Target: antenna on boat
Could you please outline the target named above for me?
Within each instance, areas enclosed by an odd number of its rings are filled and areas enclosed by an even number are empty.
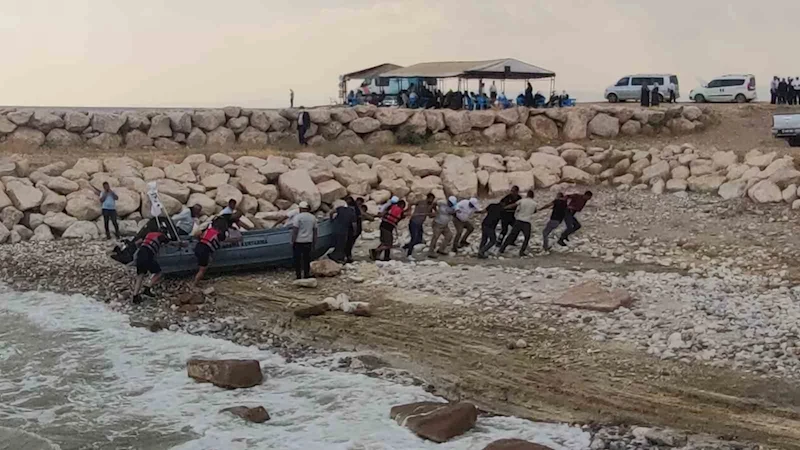
[[[159,195],[156,182],[152,182],[148,183],[148,190],[147,194],[150,200],[151,205],[150,210],[152,216],[158,218],[163,214],[166,216],[170,231],[172,234],[172,240],[178,240],[179,236],[177,230],[168,213],[165,211]]]

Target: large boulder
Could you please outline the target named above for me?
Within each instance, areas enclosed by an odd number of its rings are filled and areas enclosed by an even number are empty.
[[[566,166],[567,162],[561,157],[541,152],[533,152],[528,160],[528,161],[533,168],[542,167],[553,173],[560,173],[562,167]]]
[[[389,127],[395,127],[405,123],[409,116],[409,113],[404,110],[392,108],[379,108],[374,117],[384,126]]]
[[[648,183],[651,179],[659,178],[666,181],[669,177],[671,169],[669,163],[663,160],[655,164],[644,168],[642,172],[641,179],[641,183]]]
[[[335,108],[330,111],[331,117],[333,120],[342,124],[347,124],[354,120],[358,118],[358,116],[355,111],[351,108]]]
[[[543,166],[532,166],[531,172],[534,176],[535,184],[536,188],[549,188],[554,185],[555,185],[561,182],[560,175],[561,170],[555,171]]]
[[[10,230],[16,225],[20,223],[24,217],[24,213],[20,211],[13,207],[5,207],[0,214],[0,221],[6,228]]]
[[[64,127],[64,122],[62,118],[50,112],[38,110],[33,115],[28,124],[29,126],[46,134],[50,132],[51,130]]]
[[[80,112],[74,111],[69,111],[65,113],[64,122],[64,126],[67,131],[80,133],[86,129],[89,125],[91,120],[89,116]]]
[[[9,120],[4,116],[0,115],[0,136],[3,136],[12,133],[18,126]]]
[[[164,173],[167,178],[183,183],[193,183],[197,181],[196,175],[194,173],[191,166],[188,164],[171,164],[164,168]]]
[[[249,124],[249,119],[243,116],[241,117],[231,118],[227,121],[226,126],[237,134],[241,133],[247,129]],[[263,133],[263,131],[253,128],[255,131]],[[264,133],[265,138],[266,141],[266,133]]]
[[[696,125],[692,122],[684,118],[670,119],[667,125],[670,131],[675,134],[681,134],[690,133],[695,130]],[[656,116],[651,115],[650,117],[651,121]]]
[[[36,242],[46,242],[53,241],[55,238],[51,230],[48,226],[44,224],[40,224],[34,229],[34,233],[30,240]]]
[[[594,281],[588,281],[572,287],[565,291],[561,297],[553,301],[554,305],[579,309],[603,312],[611,312],[621,307],[629,307],[633,300],[629,293],[620,289],[614,289],[608,290],[598,283]]]
[[[398,137],[405,138],[412,135],[415,136],[425,136],[427,133],[427,123],[423,112],[417,112],[410,116],[408,120],[404,124],[400,126],[397,132]]]
[[[25,148],[37,148],[42,146],[46,140],[45,134],[38,130],[26,127],[18,127],[14,132],[9,135],[7,140],[8,144],[15,147],[17,146]]]
[[[209,216],[213,214],[217,211],[217,205],[215,200],[202,193],[192,193],[189,198],[186,205],[191,208],[195,205],[201,205],[201,214]]]
[[[393,131],[387,130],[380,130],[369,134],[369,135],[364,138],[364,142],[367,144],[376,146],[393,145],[397,143],[397,139]]]
[[[207,140],[206,145],[213,148],[229,148],[236,144],[236,137],[234,132],[228,128],[221,126],[211,131],[207,134]]]
[[[347,194],[347,189],[335,180],[330,180],[317,184],[317,188],[320,194],[322,203],[331,204],[335,201],[345,197]]]
[[[359,147],[364,145],[364,142],[361,137],[352,130],[344,130],[336,139],[337,145],[344,147]]]
[[[116,207],[118,215],[124,217],[140,209],[140,202],[141,198],[139,192],[127,188],[122,187],[114,189],[114,191],[118,197],[116,204]]]
[[[317,210],[321,203],[321,198],[320,193],[306,169],[295,169],[282,174],[278,177],[278,184],[281,197],[294,203],[298,203],[302,201],[307,201],[312,211]]]
[[[726,177],[723,175],[706,174],[701,176],[692,176],[687,179],[687,184],[690,191],[697,192],[706,192],[704,193],[717,192],[721,186],[726,181]]]
[[[323,277],[332,277],[336,276],[340,274],[342,270],[342,265],[337,263],[330,259],[320,259],[322,260],[313,261],[311,264],[311,275],[316,278]]]
[[[192,148],[202,148],[206,146],[207,142],[207,135],[199,128],[194,127],[191,131],[186,139],[186,143],[187,147]]]
[[[13,205],[13,203],[9,197],[7,195],[1,187],[0,190],[0,210]]]
[[[604,113],[599,113],[588,123],[588,131],[590,135],[606,138],[614,138],[619,134],[620,128],[619,119],[616,118]]]
[[[73,224],[79,220],[66,214],[62,212],[58,213],[48,213],[44,215],[43,223],[50,228],[59,232],[60,233],[66,230]]]
[[[91,120],[91,127],[96,132],[112,134],[118,133],[120,129],[125,124],[127,116],[114,113],[94,113]]]
[[[83,142],[81,138],[78,134],[70,132],[60,128],[54,128],[46,135],[46,143],[49,147],[60,148],[66,148],[82,146]]]
[[[422,438],[438,443],[442,443],[461,435],[473,428],[477,420],[478,412],[476,407],[469,403],[453,403],[420,402],[391,407],[390,418],[395,420],[399,424],[403,425]]]
[[[171,129],[177,133],[190,133],[192,130],[192,119],[191,114],[185,111],[176,111],[168,113]]]
[[[726,200],[744,197],[747,191],[748,181],[739,179],[725,182],[719,186],[718,193],[722,198]]]
[[[209,132],[215,130],[226,122],[225,112],[220,109],[213,110],[197,111],[192,116],[192,122],[194,126],[199,128],[204,131]]]
[[[119,134],[105,133],[101,133],[101,134],[92,138],[87,141],[87,144],[98,149],[107,150],[115,148],[119,148],[122,142],[122,138]]]
[[[215,198],[217,205],[224,207],[228,204],[230,200],[235,200],[237,204],[242,202],[243,196],[242,192],[235,187],[228,184],[220,185],[216,190],[216,196]]]
[[[586,139],[588,130],[587,127],[587,117],[580,111],[570,111],[566,117],[566,121],[562,130],[562,135],[565,140],[579,140]]]
[[[748,195],[755,203],[780,203],[783,199],[781,189],[773,182],[769,180],[761,180],[761,181],[752,186],[748,191]]]
[[[759,167],[757,168],[763,169],[767,168],[775,159],[777,155],[775,152],[764,154],[758,150],[754,149],[749,152],[745,155],[745,163],[750,166]]]
[[[702,111],[699,107],[695,106],[685,106],[682,113],[684,118],[690,121],[694,121],[699,119],[702,115]]]
[[[319,132],[323,138],[330,141],[335,139],[345,130],[345,126],[341,123],[337,121],[333,121],[329,123],[319,127]]]
[[[163,210],[166,214],[173,215],[179,213],[183,208],[183,203],[179,201],[171,196],[164,194],[160,194],[159,197],[163,206]],[[141,214],[144,219],[149,219],[153,217],[151,213],[151,204],[149,196],[143,192],[141,195]]]
[[[139,148],[153,146],[153,139],[148,136],[147,134],[142,131],[138,130],[132,130],[125,134],[124,141],[125,139],[125,148]]]
[[[482,134],[490,143],[497,142],[507,139],[506,125],[502,123],[498,123],[492,125],[484,130]]]
[[[40,190],[34,187],[15,180],[16,181],[11,181],[6,184],[6,193],[12,202],[15,208],[24,212],[35,208],[39,206],[43,200],[44,196]]]
[[[84,158],[80,158],[72,168],[79,171],[84,172],[90,176],[96,173],[104,171],[104,164],[102,160],[96,159]],[[111,171],[110,167],[108,170]]]
[[[442,171],[442,169],[435,159],[424,157],[406,157],[399,163],[407,168],[414,176],[423,178],[430,175],[439,175]]]
[[[558,139],[559,131],[558,127],[555,121],[543,115],[534,115],[528,121],[528,127],[532,130],[534,135],[541,138],[551,140]]]
[[[486,129],[494,123],[497,115],[496,111],[492,110],[474,110],[467,113],[471,127],[472,128]]]
[[[155,139],[161,137],[172,137],[173,131],[171,128],[169,115],[161,114],[154,116],[151,120],[151,125],[148,131],[148,137]]]
[[[172,197],[182,203],[184,203],[188,200],[190,193],[190,189],[187,187],[171,179],[162,179],[155,181],[160,194],[164,194]]]
[[[472,127],[467,111],[456,111],[447,109],[443,111],[445,123],[450,132],[454,135],[470,132]]]
[[[771,174],[770,174],[768,179],[774,183],[780,188],[783,189],[792,184],[800,184],[800,172],[792,168],[783,168],[777,170]]]
[[[423,111],[427,125],[427,129],[433,133],[437,133],[445,129],[446,127],[443,114],[440,110],[427,110],[427,109]]]
[[[361,134],[365,134],[370,133],[379,129],[381,125],[380,121],[370,117],[361,117],[350,122],[349,126],[351,130],[357,133]]]
[[[46,184],[47,188],[60,194],[65,195],[69,194],[76,191],[80,188],[78,184],[74,181],[70,180],[60,176],[56,176],[49,179]]]
[[[230,174],[223,172],[219,173],[214,173],[204,176],[201,182],[201,185],[208,189],[215,189],[222,185],[227,184],[230,179]]]
[[[507,109],[498,110],[496,118],[498,123],[502,123],[509,127],[521,122],[519,112],[517,108],[507,108]]]
[[[561,180],[564,182],[569,182],[578,184],[589,185],[594,184],[596,180],[594,176],[576,167],[570,166],[562,166]]]
[[[97,219],[101,214],[101,206],[98,195],[84,191],[80,191],[70,194],[67,198],[67,203],[65,209],[66,213],[75,218],[82,221],[91,221]]]
[[[91,221],[79,220],[70,225],[62,234],[63,238],[79,239],[84,241],[95,240],[99,238],[100,234],[97,225]]]
[[[481,153],[478,158],[478,170],[485,170],[490,173],[495,172],[505,172],[506,170],[502,155],[490,153]]]
[[[508,139],[509,139],[521,142],[525,142],[533,140],[534,134],[527,126],[521,123],[519,123],[514,125],[507,129],[507,135]]]
[[[712,156],[712,161],[714,169],[727,169],[728,167],[738,163],[738,157],[735,152],[731,151],[727,152],[717,151]]]
[[[478,186],[477,174],[472,163],[454,155],[448,155],[445,160],[443,169],[441,175],[442,183],[445,194],[449,196],[455,196],[459,198],[469,198],[477,196]]]
[[[247,388],[253,387],[259,385],[263,380],[260,364],[257,360],[213,360],[191,359],[187,362],[187,370],[188,376],[200,382],[211,383],[216,386],[228,389]]]
[[[379,179],[376,171],[367,164],[358,164],[348,161],[344,161],[340,166],[333,169],[333,174],[335,179],[345,186],[356,183],[365,182],[371,186],[378,185]]]
[[[628,120],[620,127],[620,131],[623,135],[628,136],[635,136],[641,133],[642,126],[641,123],[635,120]]]
[[[16,111],[8,113],[6,117],[14,124],[20,126],[24,126],[28,124],[33,115],[33,110],[22,110],[20,111]]]

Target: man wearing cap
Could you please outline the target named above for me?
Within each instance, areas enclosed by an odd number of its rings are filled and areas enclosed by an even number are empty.
[[[428,257],[436,258],[436,253],[446,255],[445,249],[452,239],[453,235],[448,226],[452,220],[457,202],[456,197],[451,196],[446,200],[441,201],[438,205],[432,227],[432,237],[428,253]],[[440,236],[444,239],[437,250],[437,243]]]
[[[453,221],[455,229],[455,238],[453,242],[453,252],[457,252],[459,248],[466,246],[468,238],[474,230],[474,227],[470,221],[471,217],[479,208],[478,200],[475,197],[468,200],[462,200],[456,204],[455,211],[455,217]]]
[[[308,202],[302,201],[299,205],[300,212],[293,217],[291,222],[292,230],[291,242],[293,249],[293,261],[297,279],[306,278],[311,278],[310,274],[311,254],[316,242],[318,233],[316,217],[310,213]]]

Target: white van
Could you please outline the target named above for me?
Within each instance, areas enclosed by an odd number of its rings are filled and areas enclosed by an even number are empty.
[[[676,99],[680,97],[678,77],[672,74],[640,74],[638,75],[629,75],[622,78],[614,85],[606,88],[604,97],[611,103],[623,102],[629,100],[634,100],[639,101],[641,98],[641,93],[642,85],[647,85],[650,90],[657,84],[659,85],[659,95],[661,102],[669,99],[669,86],[672,82],[675,86]]]
[[[745,75],[725,75],[714,79],[710,82],[698,88],[691,91],[689,95],[690,100],[700,103],[709,102],[729,102],[746,103],[757,99],[756,88],[756,81],[754,75],[749,74]]]

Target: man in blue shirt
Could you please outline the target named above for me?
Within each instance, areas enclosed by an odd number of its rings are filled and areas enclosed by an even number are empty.
[[[110,220],[113,224],[115,232],[115,236],[119,239],[118,219],[116,208],[116,202],[118,198],[117,194],[113,191],[112,191],[108,182],[103,182],[103,190],[100,196],[100,202],[102,206],[102,214],[104,221],[105,230],[107,239],[111,239],[109,225]]]

